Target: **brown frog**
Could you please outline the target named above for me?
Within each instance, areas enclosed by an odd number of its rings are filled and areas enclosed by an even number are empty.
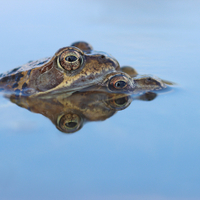
[[[74,42],[71,46],[62,48],[57,51],[54,56],[30,62],[20,67],[18,67],[6,73],[0,75],[0,89],[7,93],[15,94],[17,96],[30,96],[32,97],[50,95],[61,93],[64,93],[68,96],[77,91],[88,90],[88,89],[95,90],[106,91],[116,93],[133,93],[144,92],[154,90],[159,90],[166,87],[166,86],[160,79],[148,76],[138,77],[136,71],[130,67],[126,67],[120,68],[119,64],[117,60],[105,53],[94,51],[91,46],[91,45],[85,42]]]
[[[84,42],[75,42],[71,46],[62,48],[57,51],[53,57],[51,57],[35,61],[32,61],[20,67],[14,69],[4,74],[0,74],[0,86],[1,90],[8,92],[14,93],[19,96],[35,96],[47,94],[53,94],[65,92],[70,93],[83,89],[96,84],[101,86],[101,87],[105,86],[106,88],[107,81],[111,82],[115,81],[113,90],[120,91],[129,91],[133,90],[134,86],[133,82],[130,76],[125,73],[120,71],[120,67],[117,60],[107,54],[101,52],[93,51],[92,47],[88,43]],[[113,74],[110,76],[111,72]]]

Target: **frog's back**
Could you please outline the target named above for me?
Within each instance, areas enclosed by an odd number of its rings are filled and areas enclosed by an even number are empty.
[[[47,57],[47,58],[40,59],[36,61],[31,61],[23,65],[8,71],[0,74],[0,91],[13,91],[16,93],[17,93],[26,87],[28,79],[32,70],[33,70],[36,68],[40,67],[46,63],[51,60],[51,57]]]
[[[51,57],[45,57],[47,58],[43,58],[35,61],[29,61],[29,62],[25,64],[15,68],[4,73],[0,74],[0,78],[8,77],[11,76],[15,75],[19,73],[24,73],[37,67],[40,67],[46,63],[51,60]]]

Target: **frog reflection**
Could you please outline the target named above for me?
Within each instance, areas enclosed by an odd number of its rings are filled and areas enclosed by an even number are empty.
[[[124,94],[112,94],[114,93],[87,91],[89,92],[77,92],[67,97],[63,94],[58,95],[53,97],[49,96],[45,98],[16,97],[15,95],[10,95],[10,100],[14,103],[35,113],[39,113],[50,119],[57,129],[65,133],[73,133],[81,129],[86,122],[95,121],[101,121],[106,119],[114,115],[118,111],[122,110],[128,107],[134,99],[148,101],[152,100],[157,97],[156,93],[149,92],[135,97]]]

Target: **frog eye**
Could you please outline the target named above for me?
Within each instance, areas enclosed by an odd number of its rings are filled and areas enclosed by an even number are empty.
[[[128,79],[123,75],[117,75],[115,76],[114,76],[110,79],[108,87],[109,87],[109,89],[113,91],[113,90],[117,91],[115,90],[121,90],[125,89],[128,85],[127,82],[128,84]]]
[[[82,118],[78,115],[73,113],[67,113],[69,114],[65,114],[58,117],[57,122],[57,128],[63,132],[68,133],[72,133],[77,131],[81,128],[83,123],[81,122],[83,122]]]
[[[57,64],[59,68],[63,69],[68,73],[73,73],[77,70],[82,68],[84,64],[83,52],[76,50],[72,48],[67,48],[60,52],[57,58]]]

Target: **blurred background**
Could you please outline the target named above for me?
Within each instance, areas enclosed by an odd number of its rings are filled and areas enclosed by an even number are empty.
[[[79,132],[69,135],[59,132],[49,120],[41,115],[32,113],[13,104],[1,96],[0,105],[0,199],[6,200],[39,199],[68,199],[72,200],[89,199],[120,200],[124,199],[153,200],[200,200],[200,174],[199,170],[200,162],[200,127],[199,123],[200,115],[199,75],[200,51],[200,2],[195,0],[176,0],[170,1],[148,0],[126,0],[122,1],[100,0],[93,1],[35,0],[8,0],[1,2],[0,11],[0,53],[1,57],[0,72],[4,72],[33,60],[53,55],[60,48],[81,40],[89,42],[96,50],[103,51],[112,55],[119,61],[120,65],[131,65],[141,74],[152,74],[164,79],[177,83],[170,92],[160,95],[154,100],[149,102],[135,101],[125,110],[119,112],[105,121],[88,123]]]

